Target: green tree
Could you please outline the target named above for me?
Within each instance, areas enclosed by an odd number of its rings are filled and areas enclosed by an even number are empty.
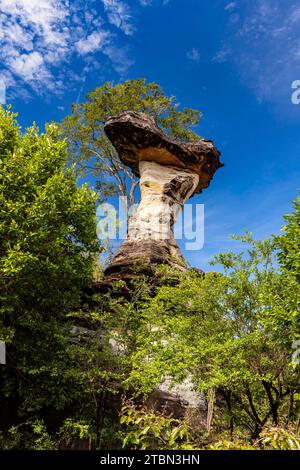
[[[240,239],[249,245],[249,249],[237,254],[231,252],[218,255],[215,260],[223,266],[224,273],[207,273],[204,277],[192,272],[180,275],[177,283],[165,281],[154,297],[140,305],[139,315],[141,323],[137,335],[136,348],[132,355],[133,368],[128,381],[129,385],[146,394],[167,377],[179,382],[187,377],[192,378],[197,389],[208,392],[215,389],[224,402],[225,411],[221,415],[222,423],[226,422],[232,434],[236,428],[247,428],[255,439],[267,423],[272,422],[276,425],[294,419],[299,411],[299,371],[291,363],[291,353],[274,327],[274,318],[289,309],[292,284],[287,288],[287,281],[283,282],[282,275],[276,268],[276,254],[273,241],[254,242],[248,234]],[[281,299],[280,312],[277,298]]]
[[[102,195],[109,195],[113,193],[117,193],[123,196],[128,210],[134,201],[134,192],[137,186],[137,180],[129,169],[119,160],[118,155],[103,131],[103,125],[108,118],[128,110],[144,112],[152,116],[158,126],[175,139],[182,141],[193,141],[199,138],[191,128],[200,122],[200,112],[187,108],[179,109],[179,105],[173,96],[167,97],[160,86],[155,83],[146,83],[146,79],[134,79],[115,85],[110,82],[105,83],[87,95],[86,102],[73,105],[72,114],[64,119],[62,125],[63,133],[67,138],[70,150],[80,174],[88,174],[94,177]]]
[[[70,334],[70,328],[65,315],[78,304],[82,288],[90,282],[95,256],[100,250],[95,231],[95,195],[87,186],[77,187],[74,167],[67,169],[68,155],[65,143],[59,137],[59,132],[56,125],[47,125],[44,134],[34,125],[22,133],[15,119],[17,115],[0,107],[0,339],[7,344],[7,365],[1,367],[0,384],[4,397],[18,397],[24,410],[33,411],[45,406],[64,407],[70,399],[69,384],[73,372],[69,371],[65,353]]]
[[[280,278],[280,285],[276,291],[274,288],[274,294],[276,301],[276,306],[270,314],[269,319],[270,327],[277,332],[279,337],[289,348],[296,362],[300,362],[300,264],[300,195],[293,203],[294,210],[289,214],[285,215],[286,224],[283,228],[283,235],[275,237],[276,245],[278,252],[278,258],[281,275]],[[284,296],[281,295],[284,288]]]
[[[285,215],[286,224],[283,228],[283,235],[277,238],[278,245],[279,249],[279,258],[280,264],[283,269],[289,271],[300,283],[300,196],[298,196],[294,202],[293,200],[293,207],[294,209],[292,213]]]

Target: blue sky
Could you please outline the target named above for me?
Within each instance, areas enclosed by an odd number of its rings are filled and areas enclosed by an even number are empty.
[[[208,262],[215,253],[238,246],[228,238],[231,233],[240,234],[247,228],[260,238],[279,231],[283,222],[282,215],[291,210],[291,199],[295,198],[299,186],[300,166],[300,105],[291,104],[292,82],[300,79],[300,3],[296,0],[138,0],[0,0],[0,79],[5,83],[7,99],[19,113],[21,125],[27,126],[34,120],[42,127],[46,121],[59,120],[70,112],[71,103],[84,99],[86,93],[110,79],[115,82],[140,77],[160,83],[167,94],[175,95],[183,106],[198,108],[204,113],[197,131],[200,135],[214,140],[221,152],[225,167],[218,171],[209,189],[194,198],[192,202],[205,204],[205,244],[203,250],[185,252],[186,257],[192,265],[208,269]]]

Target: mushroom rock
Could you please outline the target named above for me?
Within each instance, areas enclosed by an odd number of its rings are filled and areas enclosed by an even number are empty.
[[[130,217],[128,223],[128,236],[114,257],[105,273],[108,280],[122,279],[134,272],[137,266],[141,265],[151,270],[153,266],[163,263],[168,263],[182,269],[186,269],[184,261],[174,237],[173,227],[178,215],[186,201],[197,193],[208,187],[216,171],[223,165],[219,159],[220,153],[211,141],[203,139],[190,143],[182,143],[172,140],[157,127],[153,119],[147,114],[129,111],[109,119],[105,124],[104,130],[117,152],[121,161],[127,166],[131,168],[134,174],[140,178],[141,201]]]

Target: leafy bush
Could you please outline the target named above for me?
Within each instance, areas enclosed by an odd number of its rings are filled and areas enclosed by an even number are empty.
[[[51,438],[49,434],[43,421],[41,420],[36,420],[34,421],[28,421],[12,427],[9,430],[9,435],[4,445],[4,449],[29,450],[56,450],[56,444],[52,437]]]
[[[281,427],[271,427],[263,430],[260,438],[258,442],[262,445],[264,449],[269,450],[300,450],[300,438],[299,434],[300,433],[296,434],[289,430]]]
[[[154,412],[141,407],[136,407],[131,404],[125,404],[122,408],[120,423],[124,425],[123,438],[123,448],[136,449],[163,449],[191,449],[195,448],[191,442],[191,430],[187,424],[178,420],[167,418],[163,416],[155,414]]]

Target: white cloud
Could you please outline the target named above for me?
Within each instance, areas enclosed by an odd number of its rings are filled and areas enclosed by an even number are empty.
[[[49,91],[61,94],[66,88],[66,83],[82,81],[82,73],[90,73],[99,66],[99,59],[91,62],[91,55],[101,52],[109,45],[113,47],[115,39],[99,14],[99,0],[29,0],[0,0],[0,79],[4,81],[11,96],[18,95],[28,98],[30,89],[39,94],[46,95]],[[116,25],[128,35],[133,31],[129,9],[125,3],[111,0],[103,0],[108,15],[111,23]],[[82,71],[76,75],[72,69],[72,58],[78,55],[82,63]],[[118,62],[111,60],[111,65],[119,69],[122,61],[125,70],[125,51],[123,59],[120,52]],[[107,62],[108,54],[101,56]],[[87,62],[89,66],[87,72],[85,68]]]
[[[200,60],[201,56],[199,50],[197,48],[193,48],[186,53],[188,59],[194,61],[198,62]]]
[[[291,9],[289,16],[289,21],[293,23],[299,22],[300,20],[300,6],[299,6],[295,4]]]
[[[22,54],[15,58],[11,59],[10,64],[13,71],[22,78],[26,81],[32,80],[39,74],[43,74],[47,73],[45,67],[43,56],[39,52],[35,51],[27,54]]]
[[[9,41],[17,47],[21,45],[20,42],[23,37],[22,49],[32,49],[32,38],[36,35],[42,46],[46,44],[50,47],[59,45],[67,41],[69,34],[68,29],[64,26],[67,19],[68,11],[68,3],[64,0],[54,1],[56,0],[0,0],[1,22],[2,37],[6,36]]]
[[[70,38],[70,32],[66,26],[68,13],[67,2],[63,0],[58,1],[52,0],[0,0],[0,39],[1,47],[0,52],[1,66],[1,75],[5,75],[9,85],[17,80],[24,81],[37,91],[41,91],[45,85],[50,89],[55,89],[55,81],[51,68],[59,64],[67,55]]]
[[[123,31],[127,35],[132,35],[135,29],[133,23],[132,17],[129,6],[124,2],[120,0],[102,0],[108,19],[110,23]]]
[[[223,46],[222,48],[217,51],[212,60],[217,63],[224,63],[229,59],[231,52],[230,48],[227,46]]]
[[[139,2],[142,6],[146,7],[151,5],[152,4],[152,0],[139,0]]]
[[[235,2],[231,2],[227,4],[226,4],[224,8],[226,11],[235,9],[237,5],[237,3]]]
[[[102,48],[109,39],[110,36],[109,33],[103,31],[99,32],[95,31],[88,36],[84,39],[80,39],[75,45],[76,49],[80,55],[84,55],[90,53],[92,53]]]
[[[123,48],[118,47],[113,45],[110,45],[104,49],[104,53],[107,55],[114,65],[115,70],[121,75],[126,74],[126,73],[131,65],[132,66],[134,62],[129,56],[127,49],[123,47]]]
[[[6,88],[4,80],[1,77],[0,79],[0,104],[2,104],[2,105],[6,103]]]
[[[278,105],[285,105],[290,106],[291,85],[292,81],[300,78],[300,8],[297,0],[286,0],[282,2],[278,0],[253,0],[244,9],[235,23],[229,21],[227,31],[227,37],[224,41],[222,48],[215,54],[213,60],[220,63],[230,61],[235,64],[242,82],[252,89],[259,101],[269,101]]]

